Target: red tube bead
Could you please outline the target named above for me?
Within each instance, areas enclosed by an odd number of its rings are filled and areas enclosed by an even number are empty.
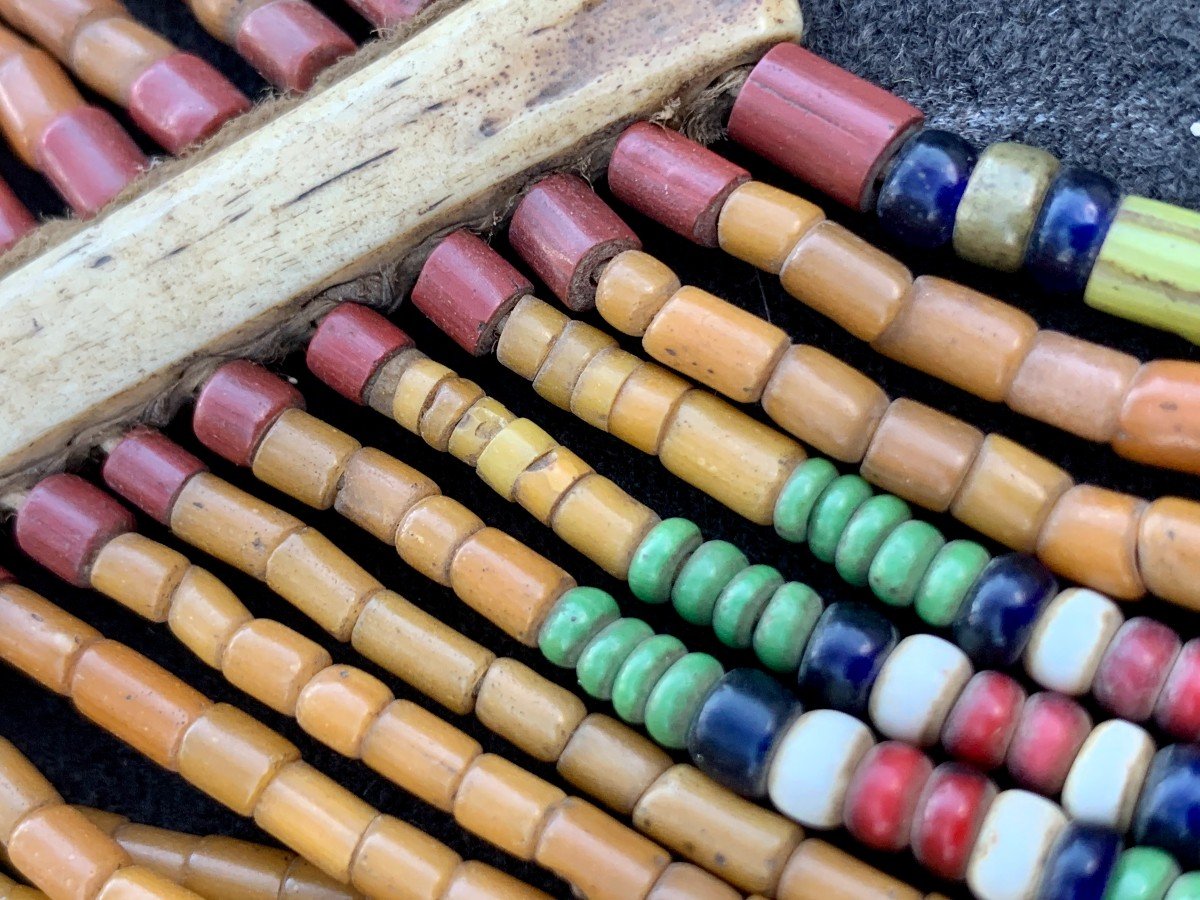
[[[1139,617],[1127,621],[1116,634],[1102,658],[1093,681],[1092,694],[1103,706],[1116,715],[1134,722],[1141,722],[1150,718],[1181,647],[1180,637],[1169,627],[1149,618]]]
[[[855,770],[847,790],[844,808],[844,818],[847,829],[859,840],[876,849],[890,851],[902,849],[908,842],[916,805],[934,766],[926,755],[910,745],[894,741],[886,741],[871,748]]]
[[[1054,797],[1061,790],[1069,770],[1092,727],[1091,717],[1077,702],[1063,695],[1050,692],[1041,692],[1030,697],[1024,706],[1007,754],[1007,767],[1018,783],[1041,794]]]
[[[38,167],[73,209],[82,216],[92,216],[121,192],[147,166],[146,158],[130,137],[109,113],[93,106],[80,106],[55,118],[39,136],[35,149]]]
[[[921,126],[925,115],[911,104],[796,45],[789,43],[777,45],[756,65],[736,99],[728,123],[729,137],[851,208],[865,211],[873,202],[875,185],[882,171],[904,140]]]
[[[140,128],[159,144],[174,155],[214,134],[225,122],[251,108],[249,100],[223,75],[201,58],[189,53],[177,52],[150,65],[131,85],[128,104],[130,115]]]
[[[412,338],[378,312],[357,303],[345,302],[331,311],[318,326],[307,348],[306,363],[310,370],[322,381],[345,397],[359,404],[364,403],[366,392],[375,373],[398,352],[413,345]]]
[[[608,169],[608,185],[618,199],[677,233],[703,246],[718,246],[717,227],[720,212],[727,198],[736,188],[751,178],[747,171],[675,131],[642,122],[629,127],[617,141]]]
[[[1025,692],[1018,683],[1008,676],[994,671],[982,671],[972,677],[951,709],[943,728],[942,741],[944,748],[958,759],[975,764],[985,770],[994,768],[1003,762],[1019,720],[1021,709],[1025,701]]]
[[[77,476],[61,474],[48,477],[34,487],[17,513],[14,534],[18,546],[31,558],[71,584],[81,587],[90,585],[90,568],[97,554],[112,539],[135,528],[135,521],[131,513],[104,492]]]
[[[130,431],[110,450],[102,470],[102,477],[109,488],[159,522],[169,524],[172,509],[185,484],[194,475],[207,469],[203,462],[158,431],[140,426]]]
[[[300,92],[308,90],[322,71],[338,60],[353,53],[356,48],[352,39],[306,0],[275,0],[254,10],[241,21],[235,40],[236,50],[243,56],[271,82],[281,89]]]
[[[426,8],[432,4],[433,0],[348,0],[349,4],[361,15],[378,28],[392,28],[411,22]]]
[[[1185,643],[1172,667],[1156,704],[1155,715],[1156,722],[1165,731],[1175,737],[1188,742],[1200,741],[1200,637]]]
[[[246,360],[236,360],[223,365],[209,378],[198,395],[193,416],[193,430],[198,439],[208,448],[236,465],[249,466],[263,437],[283,412],[291,408],[305,408],[304,398],[295,387],[257,364]]]
[[[482,240],[469,232],[460,230],[445,237],[427,259],[410,295],[414,305],[440,329],[471,354],[480,355],[490,352],[498,337],[500,324],[520,298],[532,291],[532,284]]]
[[[30,213],[4,181],[0,180],[0,251],[6,250],[12,247],[23,237],[36,227],[36,221]]]
[[[997,792],[996,786],[989,778],[969,767],[955,763],[945,763],[938,766],[929,778],[915,810],[911,832],[911,844],[914,855],[921,864],[940,877],[957,881],[964,877],[971,852],[988,809]]]

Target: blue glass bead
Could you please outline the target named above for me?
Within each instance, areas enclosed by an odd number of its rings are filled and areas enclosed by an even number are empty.
[[[952,627],[956,643],[980,668],[1003,668],[1015,664],[1024,652],[1034,625],[1044,605],[1057,591],[1056,579],[1041,562],[1028,554],[1009,554],[994,559],[986,566],[968,593]]]
[[[855,602],[840,602],[829,606],[819,619],[803,655],[797,677],[801,698],[815,706],[832,708],[861,717],[866,710],[871,689],[886,659],[897,643],[898,633],[890,621],[873,608]]]
[[[1035,282],[1048,291],[1065,294],[1082,294],[1121,199],[1120,190],[1116,184],[1103,176],[1085,169],[1064,166],[1050,185],[1032,232],[1024,263]]]
[[[1108,828],[1071,822],[1064,830],[1047,860],[1037,894],[1037,900],[1102,900],[1109,880],[1123,847],[1122,835]]]
[[[743,796],[759,798],[765,795],[769,765],[777,739],[800,711],[800,706],[793,695],[777,681],[758,669],[741,668],[730,671],[718,682],[705,699],[688,735],[687,748],[696,765],[710,777]]]
[[[1185,869],[1200,867],[1200,746],[1179,744],[1163,748],[1154,757],[1134,813],[1131,831],[1136,843],[1158,847],[1172,853]]]
[[[882,229],[909,247],[932,250],[945,246],[952,238],[957,210],[977,159],[976,149],[958,136],[949,132],[930,129],[921,132],[907,142],[892,164],[878,195],[876,210]]]

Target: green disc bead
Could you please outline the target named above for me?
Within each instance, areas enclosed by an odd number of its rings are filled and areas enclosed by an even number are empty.
[[[767,668],[780,673],[791,673],[797,669],[807,641],[824,609],[824,602],[813,589],[803,583],[789,582],[780,587],[771,598],[761,616],[753,634],[752,645],[759,659]]]
[[[868,583],[875,594],[881,601],[894,606],[907,606],[913,603],[919,586],[935,557],[945,544],[945,539],[937,528],[925,521],[910,519],[897,527],[883,542],[871,563],[868,574]]]
[[[808,544],[813,554],[823,562],[831,563],[835,561],[837,547],[845,530],[854,514],[873,494],[872,488],[864,479],[855,475],[844,475],[835,479],[818,498],[814,507],[809,525]]]
[[[867,585],[869,571],[873,560],[886,538],[911,517],[911,512],[907,503],[891,494],[879,494],[865,501],[852,516],[842,534],[835,551],[835,567],[844,580],[855,586]]]
[[[915,595],[915,609],[922,620],[936,627],[946,626],[954,620],[968,591],[991,558],[987,550],[977,543],[967,540],[955,540],[944,545],[934,557]]]
[[[749,565],[746,556],[733,544],[719,539],[702,543],[685,562],[678,575],[671,590],[672,603],[680,616],[693,625],[711,625],[716,599],[734,577]]]
[[[627,578],[633,594],[644,602],[656,604],[667,602],[671,597],[672,586],[684,562],[700,544],[702,539],[700,528],[688,519],[677,517],[663,520],[648,533],[636,550],[631,561]]]
[[[654,636],[640,644],[628,657],[620,668],[612,685],[611,700],[615,710],[622,719],[630,724],[639,725],[644,721],[646,704],[653,689],[668,669],[688,652],[685,645],[674,636],[663,634]]]
[[[1118,858],[1104,895],[1104,900],[1163,900],[1172,883],[1180,875],[1180,868],[1171,855],[1159,849],[1146,846],[1127,848]]]
[[[719,640],[728,646],[740,649],[750,647],[755,627],[761,614],[776,591],[784,582],[783,576],[774,567],[759,564],[745,568],[734,577],[718,597],[714,611],[712,627]]]
[[[621,667],[638,646],[655,635],[653,629],[640,619],[622,618],[608,625],[591,640],[580,655],[576,668],[578,682],[589,695],[602,700],[610,699],[614,682]]]
[[[1178,877],[1171,886],[1166,895],[1165,900],[1200,900],[1200,872],[1189,872]]]
[[[574,667],[585,647],[603,629],[620,618],[620,610],[614,598],[605,591],[592,587],[575,587],[565,592],[554,605],[541,628],[538,641],[541,652],[553,664],[567,668]]]
[[[673,663],[652,690],[645,707],[645,727],[655,741],[668,749],[683,749],[692,723],[708,693],[724,674],[722,664],[710,655],[702,653],[689,653]]]
[[[838,476],[838,471],[831,461],[821,458],[810,458],[796,468],[783,487],[777,499],[773,514],[775,530],[780,537],[793,543],[804,543],[807,538],[810,517],[819,497]]]

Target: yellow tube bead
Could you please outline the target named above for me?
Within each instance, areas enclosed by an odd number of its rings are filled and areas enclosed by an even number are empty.
[[[515,502],[545,525],[549,525],[559,502],[577,482],[593,472],[593,468],[576,454],[562,445],[558,445],[527,468],[518,476],[515,486]]]
[[[269,587],[341,641],[347,641],[361,611],[369,599],[382,589],[382,585],[327,538],[312,529],[306,528],[289,536],[269,558],[264,579]]]
[[[190,566],[189,560],[181,554],[159,543],[134,532],[127,532],[108,542],[94,560],[90,573],[91,585],[95,590],[115,600],[146,619],[160,623],[166,621],[174,594]]]
[[[443,382],[455,377],[455,373],[447,367],[426,357],[422,357],[409,362],[400,376],[392,401],[391,415],[398,424],[413,433],[419,433],[421,417],[431,402],[436,391]]]
[[[570,409],[572,396],[584,370],[595,357],[605,350],[616,347],[616,340],[605,333],[583,322],[573,320],[568,323],[559,337],[554,343],[533,380],[534,390],[545,399],[561,409]]]
[[[571,412],[588,424],[605,431],[609,431],[609,419],[617,399],[627,381],[643,363],[639,358],[617,347],[613,347],[603,351],[591,360],[580,375],[571,398],[570,406]]]
[[[550,524],[555,534],[614,576],[623,579],[627,576],[632,556],[644,537],[660,520],[657,514],[605,477],[592,473],[577,481],[563,496],[554,511]]]
[[[255,478],[314,508],[327,509],[332,506],[342,477],[350,460],[361,448],[359,442],[340,430],[300,409],[292,408],[284,411],[264,436],[255,454],[251,467]]]
[[[570,321],[569,317],[543,301],[529,295],[520,300],[510,313],[498,340],[496,350],[498,360],[505,366],[528,380],[533,380],[542,366],[551,350]]]
[[[499,432],[479,455],[477,466],[478,475],[486,484],[507,500],[514,500],[516,482],[521,474],[533,463],[558,446],[558,442],[530,419],[521,418],[514,421]]]
[[[517,417],[495,399],[485,396],[479,400],[468,409],[453,430],[448,440],[447,449],[455,458],[473,467],[477,465],[479,457],[497,434],[514,421]]]
[[[791,251],[802,237],[824,217],[823,211],[813,204],[787,192],[760,182],[750,181],[739,186],[728,198],[722,208],[718,222],[718,241],[725,252],[767,272],[778,274]]]

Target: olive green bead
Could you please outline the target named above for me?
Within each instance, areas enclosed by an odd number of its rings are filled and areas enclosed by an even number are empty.
[[[809,526],[808,543],[813,555],[825,563],[834,563],[837,547],[845,530],[854,514],[873,494],[871,487],[864,479],[855,475],[844,475],[835,479],[819,497],[813,510]]]
[[[1167,893],[1165,900],[1200,900],[1200,872],[1189,872],[1178,877],[1173,883]]]
[[[946,544],[937,552],[917,590],[915,598],[915,608],[920,618],[932,626],[941,627],[950,624],[956,616],[968,591],[990,560],[990,554],[980,545],[970,540],[955,540]]]
[[[671,591],[671,598],[676,611],[689,623],[697,625],[711,625],[714,607],[721,592],[738,573],[747,567],[748,559],[735,545],[725,541],[713,540],[701,544],[685,562],[676,579]]]
[[[593,587],[575,587],[565,592],[552,608],[540,630],[538,641],[541,652],[550,662],[563,667],[574,667],[587,644],[604,628],[619,618],[620,610],[614,598],[606,592]]]
[[[784,582],[782,575],[775,568],[765,565],[754,565],[745,568],[734,577],[718,597],[713,615],[713,629],[719,640],[731,647],[742,649],[750,646],[756,623],[773,595]]]
[[[826,489],[838,476],[838,470],[830,461],[820,458],[810,458],[796,468],[783,487],[777,499],[774,509],[774,527],[779,536],[794,543],[803,543],[807,538],[810,518],[818,499]]]
[[[715,684],[725,674],[722,664],[710,655],[702,653],[689,653],[673,663],[652,690],[645,708],[645,727],[653,739],[666,748],[681,749],[685,747],[689,730],[703,702]]]
[[[921,520],[909,520],[899,525],[883,542],[871,563],[868,575],[868,583],[877,597],[884,602],[896,606],[907,606],[913,603],[919,586],[935,557],[945,544],[945,539],[936,527]]]
[[[900,525],[912,517],[907,503],[891,494],[881,494],[872,497],[863,503],[852,516],[841,536],[835,551],[835,567],[844,580],[855,586],[866,586],[872,561],[887,537]]]
[[[611,700],[617,714],[626,722],[637,725],[644,721],[645,708],[652,690],[671,665],[687,653],[685,645],[674,636],[664,634],[654,636],[640,644],[628,657],[620,668],[612,685]]]
[[[638,646],[655,635],[653,629],[640,619],[622,618],[608,625],[591,640],[580,655],[576,668],[578,682],[588,694],[602,700],[610,699],[614,682],[621,667]]]
[[[1119,857],[1111,875],[1104,896],[1104,900],[1163,900],[1171,884],[1180,875],[1180,868],[1172,856],[1163,850],[1147,846],[1137,846],[1125,850]]]
[[[762,614],[754,631],[752,645],[759,659],[767,668],[780,673],[791,673],[797,669],[807,641],[824,609],[824,602],[813,589],[803,583],[789,582],[780,587],[771,598]]]
[[[635,551],[630,564],[627,579],[633,594],[644,602],[656,604],[664,603],[670,599],[673,584],[684,562],[700,544],[702,539],[700,529],[688,519],[677,517],[663,520],[649,532]]]

